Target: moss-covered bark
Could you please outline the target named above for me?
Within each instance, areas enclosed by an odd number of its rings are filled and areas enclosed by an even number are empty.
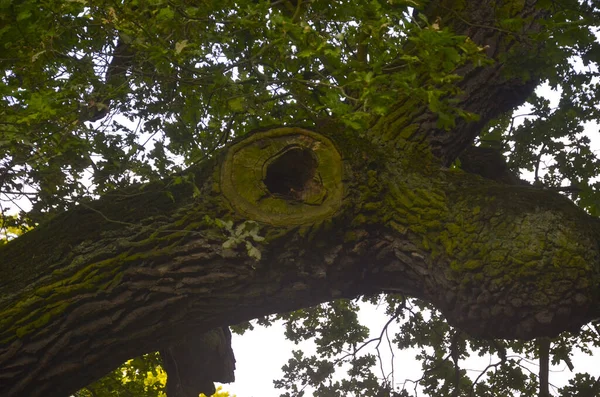
[[[255,181],[229,176],[239,171],[229,166],[237,161],[229,152],[196,176],[197,188],[172,189],[168,200],[147,200],[170,188],[168,183],[127,195],[125,207],[116,196],[57,217],[51,224],[38,228],[0,249],[3,273],[14,266],[23,276],[11,279],[20,288],[4,288],[0,309],[0,374],[3,396],[64,395],[98,377],[127,358],[166,345],[185,334],[245,320],[269,313],[300,308],[330,299],[384,291],[398,291],[434,302],[449,320],[466,331],[482,337],[531,338],[576,328],[598,314],[598,223],[559,196],[532,188],[499,185],[474,175],[404,159],[391,163],[389,154],[341,131],[329,128],[329,137],[299,129],[274,129],[247,139],[269,155],[257,155],[253,161],[244,161],[244,175],[256,175]],[[266,184],[268,166],[297,148],[305,149],[307,173],[280,160],[278,179]],[[302,208],[310,206],[304,217],[285,217],[289,208]],[[78,213],[85,220],[87,233],[72,227]],[[245,191],[256,200],[256,220],[249,200],[239,207]],[[319,167],[321,163],[337,162],[339,173]],[[258,221],[253,233],[243,233],[250,220]],[[287,143],[278,150],[270,148],[284,135]],[[321,188],[328,193],[315,204],[314,195]],[[55,247],[40,244],[61,235]],[[260,250],[261,260],[250,254],[250,246]],[[276,187],[288,182],[288,192]]]
[[[407,147],[418,146],[418,150],[429,150],[445,165],[449,165],[475,138],[490,120],[523,103],[532,94],[541,77],[540,72],[546,61],[538,57],[544,46],[543,34],[543,19],[550,15],[550,10],[542,7],[534,0],[516,0],[498,1],[494,0],[472,1],[435,0],[426,2],[424,13],[430,21],[435,21],[442,28],[447,28],[477,44],[492,62],[484,65],[465,65],[455,72],[465,78],[455,84],[461,93],[455,98],[458,108],[477,115],[477,120],[457,118],[452,129],[440,128],[437,115],[430,111],[427,105],[416,98],[399,93],[398,101],[391,111],[379,118],[369,132],[374,140],[406,150]],[[507,27],[509,21],[521,20],[524,24],[516,29]]]
[[[421,103],[400,93],[392,111],[375,122],[363,137],[327,122],[310,129],[281,128],[260,132],[234,144],[217,159],[162,183],[133,187],[82,205],[0,248],[0,396],[64,396],[89,383],[132,356],[164,348],[184,336],[268,314],[301,308],[336,298],[388,291],[419,297],[435,304],[455,326],[480,337],[533,338],[575,329],[599,314],[599,223],[556,194],[530,187],[501,185],[478,176],[444,168],[470,143],[486,120],[523,101],[533,87],[536,79],[524,80],[504,73],[511,61],[536,53],[528,36],[540,30],[537,21],[546,15],[531,1],[448,1],[432,1],[425,12],[487,48],[495,64],[463,69],[461,106],[482,116],[479,122],[458,121],[452,132],[437,129],[435,116]],[[503,29],[493,28],[504,18],[524,18],[528,21],[519,40]]]

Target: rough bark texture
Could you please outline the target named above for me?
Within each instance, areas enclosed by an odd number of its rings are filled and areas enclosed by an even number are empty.
[[[85,385],[131,356],[165,347],[187,334],[250,319],[260,315],[301,308],[331,299],[385,291],[404,293],[433,302],[455,326],[480,337],[525,338],[552,336],[567,329],[572,331],[598,314],[598,224],[563,197],[533,188],[500,185],[469,174],[408,161],[389,163],[385,152],[340,131],[327,130],[337,144],[330,146],[328,138],[295,127],[259,133],[257,138],[263,162],[255,161],[250,169],[227,167],[233,156],[226,156],[197,174],[201,196],[194,198],[192,188],[171,191],[176,201],[170,201],[167,186],[150,186],[120,198],[112,197],[60,217],[2,248],[2,273],[10,276],[4,279],[0,323],[0,390],[4,396],[62,396]],[[317,168],[312,175],[318,187],[334,194],[337,184],[344,182],[344,196],[331,213],[302,208],[332,203],[316,203],[280,193],[273,195],[261,182],[269,165],[290,154],[289,145],[312,152],[315,159],[339,158],[344,172],[327,181]],[[259,224],[247,223],[248,190],[255,183],[264,196],[252,194],[264,216]],[[297,171],[291,167],[286,175],[301,186],[311,185]],[[231,189],[241,191],[223,194],[221,187],[225,178],[235,181]],[[232,219],[233,227],[215,225],[216,219]],[[259,261],[249,255],[251,245],[263,254]],[[304,211],[305,217],[298,218],[292,208]],[[263,214],[273,207],[273,221]],[[279,148],[281,138],[291,143]],[[86,229],[75,228],[84,219]],[[242,233],[249,228],[257,233]]]
[[[280,128],[254,134],[228,148],[219,158],[193,170],[194,184],[153,183],[118,192],[63,214],[0,249],[0,396],[65,396],[93,381],[127,359],[146,352],[167,349],[191,335],[272,313],[293,310],[333,299],[382,292],[397,292],[433,302],[452,324],[473,335],[486,338],[531,338],[555,335],[564,330],[574,330],[599,315],[599,223],[559,195],[531,187],[506,185],[439,165],[454,159],[471,141],[483,124],[461,122],[450,133],[436,130],[433,116],[401,96],[393,113],[377,122],[364,139],[329,122],[308,129]],[[487,119],[520,102],[531,91],[532,83],[505,76],[499,63],[464,72],[465,107]],[[460,25],[466,14],[492,20],[502,7],[485,2],[466,2],[465,10],[438,8],[455,15],[454,26],[489,47],[492,55],[509,52],[517,57],[529,41],[507,42],[501,30],[490,30],[484,22]],[[504,8],[509,15],[532,16],[529,30],[536,31],[535,19],[544,16],[528,1]]]
[[[479,119],[475,122],[458,119],[455,127],[450,131],[438,128],[436,115],[427,111],[426,106],[414,98],[400,96],[397,108],[381,118],[371,131],[373,139],[405,149],[409,143],[422,149],[422,144],[426,144],[443,165],[449,165],[474,139],[485,125],[493,118],[523,103],[533,92],[539,81],[535,67],[541,65],[538,55],[544,44],[536,37],[542,29],[540,21],[549,15],[549,10],[538,7],[535,0],[497,2],[492,0],[456,2],[439,0],[429,2],[424,12],[430,21],[438,21],[441,26],[450,28],[455,32],[466,36],[485,50],[487,55],[496,62],[491,65],[481,67],[465,66],[456,72],[465,78],[457,85],[463,92],[459,101],[460,108],[478,115]],[[519,31],[502,29],[502,20],[523,19],[525,23]]]

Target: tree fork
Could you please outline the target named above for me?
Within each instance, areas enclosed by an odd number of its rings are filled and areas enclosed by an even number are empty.
[[[369,132],[373,139],[389,145],[391,140],[398,148],[406,148],[408,144],[425,144],[443,165],[449,166],[474,140],[489,121],[522,104],[532,94],[540,79],[539,71],[532,69],[532,65],[545,66],[539,56],[544,47],[544,40],[540,39],[544,26],[542,21],[550,16],[552,10],[539,6],[536,0],[516,1],[470,1],[458,3],[452,0],[433,0],[427,2],[421,11],[431,22],[435,21],[439,28],[448,28],[458,35],[463,35],[478,45],[493,62],[486,65],[465,65],[456,70],[456,74],[464,78],[456,84],[461,93],[457,98],[457,107],[464,111],[477,115],[478,120],[468,120],[460,117],[455,120],[455,126],[449,130],[438,127],[438,116],[428,110],[426,104],[402,93],[398,94],[399,99],[396,105],[378,120]],[[502,28],[502,20],[521,19],[527,22],[517,32]],[[522,70],[527,70],[530,74],[528,78],[522,78]],[[399,65],[390,65],[392,70]]]
[[[230,147],[223,155],[193,172],[194,184],[156,183],[120,191],[61,215],[0,248],[3,295],[0,299],[0,395],[5,396],[64,396],[93,381],[131,357],[165,348],[192,334],[270,314],[302,308],[338,298],[391,291],[421,298],[435,304],[453,325],[482,338],[533,338],[576,329],[598,315],[598,249],[599,223],[560,195],[530,187],[501,185],[461,171],[440,168],[434,159],[402,157],[385,148],[375,147],[352,132],[325,125],[314,131],[297,128],[278,128],[253,134]]]

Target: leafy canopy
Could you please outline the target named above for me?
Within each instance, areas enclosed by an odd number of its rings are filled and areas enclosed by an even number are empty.
[[[441,99],[456,92],[454,69],[465,61],[486,62],[476,44],[445,29],[426,29],[411,19],[408,7],[417,4],[412,1],[355,1],[302,3],[255,1],[113,1],[55,1],[29,1],[3,5],[1,39],[4,44],[2,64],[2,138],[0,142],[3,200],[25,198],[34,206],[27,215],[32,223],[41,220],[44,212],[65,208],[83,198],[91,197],[134,182],[159,178],[203,160],[235,136],[266,126],[309,123],[324,115],[338,118],[358,131],[374,116],[384,113],[400,89],[425,102],[449,125],[459,111]],[[14,211],[20,205],[15,201],[10,205]]]
[[[277,1],[101,0],[0,1],[0,41],[2,45],[0,85],[0,195],[3,237],[42,221],[51,214],[123,186],[164,177],[210,157],[232,139],[256,129],[283,124],[312,124],[323,116],[336,118],[358,134],[375,118],[386,113],[400,91],[416,98],[438,116],[438,126],[450,129],[457,118],[477,118],[456,107],[458,67],[465,64],[481,65],[491,62],[471,39],[455,34],[440,21],[429,21],[420,11],[424,2],[407,0]],[[494,121],[480,136],[481,144],[502,148],[514,169],[533,171],[536,182],[550,189],[570,185],[573,200],[596,216],[600,210],[597,176],[600,168],[585,126],[594,126],[599,114],[598,62],[600,51],[596,36],[600,12],[593,3],[570,0],[544,0],[537,5],[552,9],[552,16],[535,39],[546,43],[536,65],[508,64],[506,70],[516,78],[545,80],[559,98],[556,104],[538,94],[529,99],[529,117],[520,125],[512,112]],[[416,347],[423,371],[419,389],[428,396],[449,395],[458,388],[478,396],[533,395],[537,387],[537,379],[523,364],[524,357],[534,357],[538,351],[533,343],[474,340],[447,325],[433,307],[397,296],[363,298],[383,305],[400,330],[390,343],[400,349]],[[286,336],[295,342],[314,337],[318,354],[311,357],[296,351],[276,385],[289,395],[300,395],[307,386],[318,396],[356,395],[377,396],[384,392],[406,397],[416,392],[400,387],[389,375],[376,373],[377,357],[361,348],[369,333],[358,321],[356,301],[338,301],[278,317],[286,322]],[[598,330],[590,326],[577,335],[564,335],[552,343],[552,363],[570,362],[573,349],[588,350],[598,345]],[[597,395],[598,379],[579,372],[558,395]],[[470,354],[493,355],[494,361],[476,380],[457,364]],[[496,28],[517,33],[528,21],[510,18],[489,22]],[[156,395],[158,389],[142,381],[134,382],[148,395]],[[146,358],[151,376],[158,377],[153,360]],[[346,378],[332,377],[337,367],[347,371]],[[100,389],[110,390],[105,379]],[[178,183],[187,182],[184,171]]]

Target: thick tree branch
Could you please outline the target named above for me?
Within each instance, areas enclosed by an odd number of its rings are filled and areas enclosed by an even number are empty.
[[[169,346],[188,335],[272,313],[294,310],[337,298],[391,291],[422,298],[435,304],[451,322],[468,333],[487,338],[533,338],[576,329],[598,314],[599,224],[561,196],[532,188],[505,186],[459,171],[441,170],[433,164],[387,163],[391,154],[330,126],[328,136],[296,128],[276,129],[252,135],[233,146],[216,161],[194,171],[200,195],[190,186],[159,184],[137,187],[94,203],[62,215],[0,248],[0,291],[0,396],[63,396],[91,382],[130,357]]]
[[[545,42],[536,37],[542,29],[541,21],[550,15],[550,10],[539,7],[536,0],[517,2],[511,0],[499,1],[468,1],[457,5],[455,1],[438,0],[429,2],[424,11],[430,21],[437,21],[457,34],[466,36],[485,50],[487,55],[494,63],[481,66],[466,65],[456,72],[464,78],[457,86],[462,91],[456,107],[479,116],[478,121],[468,121],[457,117],[455,127],[449,130],[439,128],[437,115],[428,110],[426,105],[411,97],[400,98],[394,111],[379,119],[370,132],[376,141],[393,140],[399,148],[417,144],[422,151],[422,143],[426,142],[436,157],[445,165],[451,164],[472,142],[490,120],[522,104],[533,92],[539,81],[538,69],[540,61],[536,59]],[[525,22],[518,31],[510,31],[502,27],[503,20],[521,19]]]

